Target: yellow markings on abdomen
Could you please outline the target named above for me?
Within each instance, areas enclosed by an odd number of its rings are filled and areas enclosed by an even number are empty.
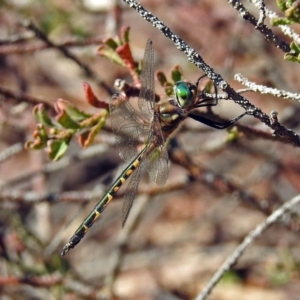
[[[135,168],[134,169],[130,169],[125,173],[127,174],[125,174],[127,178],[132,174]]]
[[[100,217],[101,213],[96,210],[95,211],[94,221]]]
[[[89,227],[84,224],[83,223],[83,227],[84,231],[83,234],[85,235],[89,228]]]
[[[81,240],[84,236],[88,230],[93,224],[100,216],[109,202],[113,199],[113,195],[118,191],[123,184],[128,178],[139,166],[142,160],[145,155],[147,150],[151,152],[151,147],[146,146],[139,154],[132,164],[127,168],[125,170],[115,183],[111,187],[109,191],[96,205],[94,209],[86,218],[76,231],[69,241],[64,247],[62,251],[62,255],[65,255],[70,249],[75,247]]]
[[[135,160],[133,164],[132,163],[132,167],[133,165],[135,170],[139,165],[141,160],[141,156],[139,159]]]

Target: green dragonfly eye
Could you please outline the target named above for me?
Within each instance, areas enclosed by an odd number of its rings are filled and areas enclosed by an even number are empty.
[[[192,86],[183,81],[178,81],[174,86],[174,92],[176,99],[180,106],[184,108],[190,105],[194,98],[194,92]]]

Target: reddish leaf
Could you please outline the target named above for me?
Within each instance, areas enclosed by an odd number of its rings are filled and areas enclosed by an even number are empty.
[[[78,136],[78,143],[79,143],[81,147],[86,148],[89,143],[89,139],[90,131],[85,131],[87,132],[84,132]]]
[[[132,55],[130,47],[128,43],[126,43],[116,48],[116,51],[118,54],[122,59],[126,66],[129,70],[135,70],[135,64]]]
[[[130,27],[128,26],[124,26],[126,27],[122,27],[120,31],[120,36],[124,44],[125,43],[129,43],[129,39]]]
[[[85,97],[89,104],[94,107],[99,108],[107,109],[108,111],[109,106],[106,102],[99,100],[94,93],[91,87],[88,83],[84,82],[83,84],[83,88],[85,93]]]

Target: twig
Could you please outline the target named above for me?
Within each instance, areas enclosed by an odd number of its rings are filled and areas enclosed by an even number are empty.
[[[241,199],[251,207],[254,207],[268,214],[273,210],[266,203],[262,207],[261,201],[251,194],[246,192],[241,188],[231,181],[227,179],[223,176],[219,174],[216,174],[209,170],[194,163],[189,156],[184,153],[178,146],[176,139],[173,138],[171,141],[172,148],[169,152],[171,161],[176,163],[185,168],[189,172],[189,176],[191,181],[199,181],[204,183],[214,190],[222,191],[228,193],[234,193],[236,197]]]
[[[266,17],[265,5],[264,0],[258,0],[259,10],[259,18],[257,23],[258,25],[259,26],[264,23],[264,21]]]
[[[286,128],[279,123],[274,124],[269,116],[256,107],[247,99],[239,94],[222,78],[220,74],[215,73],[213,69],[208,65],[204,61],[200,55],[192,48],[185,43],[181,38],[176,35],[162,22],[156,17],[145,9],[141,4],[133,0],[122,0],[125,2],[131,7],[137,11],[142,17],[144,19],[152,24],[156,28],[162,32],[166,37],[170,39],[179,50],[185,53],[189,61],[194,64],[199,68],[201,68],[206,75],[212,80],[213,80],[216,86],[228,94],[228,97],[241,106],[247,111],[247,114],[252,115],[257,118],[275,131],[274,135],[275,134],[280,136],[288,140],[295,145],[299,147],[300,145],[300,136],[293,131]]]
[[[8,159],[18,153],[22,151],[23,149],[23,144],[21,143],[17,143],[7,148],[1,152],[0,153],[0,163]]]
[[[295,33],[295,32],[290,26],[284,25],[280,25],[278,26],[284,34],[288,36],[299,44],[300,44],[300,38],[299,34]],[[265,12],[268,17],[271,18],[275,18],[279,17],[276,13],[266,8],[265,7]],[[260,1],[262,0],[247,0],[250,2],[254,4],[255,6],[259,8],[260,6]]]
[[[236,249],[231,256],[226,259],[226,260],[216,273],[215,273],[210,281],[201,293],[197,296],[196,300],[205,300],[211,292],[213,288],[220,280],[226,271],[230,270],[236,263],[241,256],[249,245],[256,239],[262,235],[266,230],[269,227],[279,220],[280,218],[294,206],[300,202],[300,196],[296,196],[298,197],[293,198],[284,204],[276,210],[268,217],[266,219],[263,223],[259,224],[255,229],[251,231],[240,245]]]
[[[145,209],[148,203],[149,197],[145,195],[136,199],[135,204],[131,210],[130,217],[127,221],[126,225],[120,233],[117,239],[117,243],[116,247],[111,255],[111,263],[109,272],[105,279],[105,286],[108,290],[108,295],[111,297],[113,294],[114,281],[121,267],[123,260],[127,247],[127,242],[128,244],[130,234],[132,233],[140,219],[141,215]]]
[[[34,38],[34,34],[30,32],[24,32],[26,33],[22,33],[13,35],[14,34],[7,36],[9,37],[4,38],[0,38],[0,46],[9,44],[10,45],[12,44],[21,42],[29,40],[33,38]]]
[[[254,92],[258,92],[262,94],[270,94],[276,97],[293,100],[300,101],[300,94],[298,93],[292,93],[287,91],[281,90],[279,90],[275,88],[271,88],[261,85],[259,85],[255,83],[250,81],[245,77],[241,74],[236,74],[233,78],[247,87],[252,91]]]
[[[173,147],[171,152],[170,150],[170,159],[174,162],[185,168],[189,173],[189,179],[193,181],[197,181],[202,182],[207,186],[214,190],[221,191],[227,193],[233,194],[236,198],[240,199],[249,207],[255,208],[259,210],[268,215],[275,209],[275,204],[271,201],[261,200],[252,194],[246,191],[240,186],[233,182],[234,181],[229,180],[222,175],[213,173],[213,172],[203,167],[196,165],[181,149],[176,146],[176,140],[173,139],[172,141]],[[298,218],[291,217],[288,221],[282,223],[293,232],[300,234],[300,230]]]
[[[36,52],[41,50],[46,49],[61,47],[82,47],[90,45],[98,45],[103,43],[103,38],[101,37],[97,37],[95,38],[91,38],[83,40],[65,40],[67,41],[60,43],[55,44],[57,45],[51,45],[39,42],[39,43],[32,44],[34,43],[28,44],[11,44],[3,46],[0,47],[0,55],[17,54],[23,54]]]
[[[48,37],[30,21],[26,20],[26,21],[21,22],[21,25],[26,28],[34,32],[38,38],[45,42],[45,43],[51,47],[55,47],[57,49],[66,57],[74,61],[84,72],[87,77],[92,79],[96,81],[98,85],[105,89],[106,91],[109,95],[113,95],[114,93],[110,86],[105,83],[89,66],[85,64],[80,60],[65,47],[60,45],[57,45],[48,39]]]
[[[57,274],[52,274],[54,275],[36,276],[25,276],[21,277],[13,276],[1,276],[0,279],[0,286],[6,286],[4,287],[13,286],[24,284],[32,286],[39,287],[47,288],[52,287],[63,282],[63,279],[61,275]]]
[[[48,108],[48,109],[53,110],[53,105],[50,101],[43,99],[39,98],[29,95],[21,93],[17,93],[14,91],[10,89],[0,86],[0,95],[2,95],[9,99],[11,99],[10,98],[18,101],[19,102],[25,102],[30,104],[35,105],[42,103]],[[1,99],[1,101],[6,101],[3,99]]]
[[[108,146],[104,144],[99,143],[99,144],[94,145],[77,153],[75,153],[71,156],[66,156],[56,162],[51,162],[42,166],[42,168],[38,170],[34,171],[30,171],[16,178],[4,183],[6,187],[9,187],[20,183],[24,181],[27,181],[32,178],[41,174],[50,174],[56,171],[58,171],[68,166],[72,163],[76,161],[79,161],[84,160],[88,158],[96,156],[106,151]]]
[[[238,13],[242,16],[244,20],[249,21],[256,29],[260,31],[267,40],[268,42],[273,43],[276,47],[280,49],[284,52],[287,53],[291,51],[290,46],[286,43],[280,40],[263,22],[259,22],[254,16],[250,14],[248,10],[237,0],[228,0],[228,3],[232,5],[234,9],[236,9]],[[261,11],[261,2],[260,0],[258,4],[260,9]]]

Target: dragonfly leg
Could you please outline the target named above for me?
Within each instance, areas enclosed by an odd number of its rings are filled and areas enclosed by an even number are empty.
[[[189,117],[195,120],[213,128],[218,129],[224,129],[235,123],[245,115],[248,113],[246,112],[237,117],[224,123],[222,123],[208,119],[200,115],[191,113],[190,112]],[[215,83],[213,83],[215,91],[215,93],[214,102],[210,103],[205,103],[212,100],[209,98],[202,97],[202,99],[197,103],[197,107],[207,107],[216,106],[218,103],[218,92],[217,87]],[[208,75],[204,75],[199,77],[196,83],[197,91],[200,80],[207,76]],[[201,98],[201,93],[200,96]]]
[[[215,92],[214,102],[210,103],[204,103],[212,100],[209,98],[202,97],[202,101],[201,99],[197,104],[197,107],[205,107],[216,106],[218,103],[218,99],[217,94],[218,96],[217,87],[215,83],[213,83]],[[207,76],[206,74],[199,77],[196,83],[196,87],[198,91],[198,88],[200,80]],[[201,94],[200,92],[200,96],[201,98]]]
[[[248,113],[246,112],[237,117],[224,123],[222,123],[211,120],[199,115],[190,113],[189,116],[191,118],[206,125],[216,129],[224,129],[228,127],[236,122],[240,119],[245,115]]]

